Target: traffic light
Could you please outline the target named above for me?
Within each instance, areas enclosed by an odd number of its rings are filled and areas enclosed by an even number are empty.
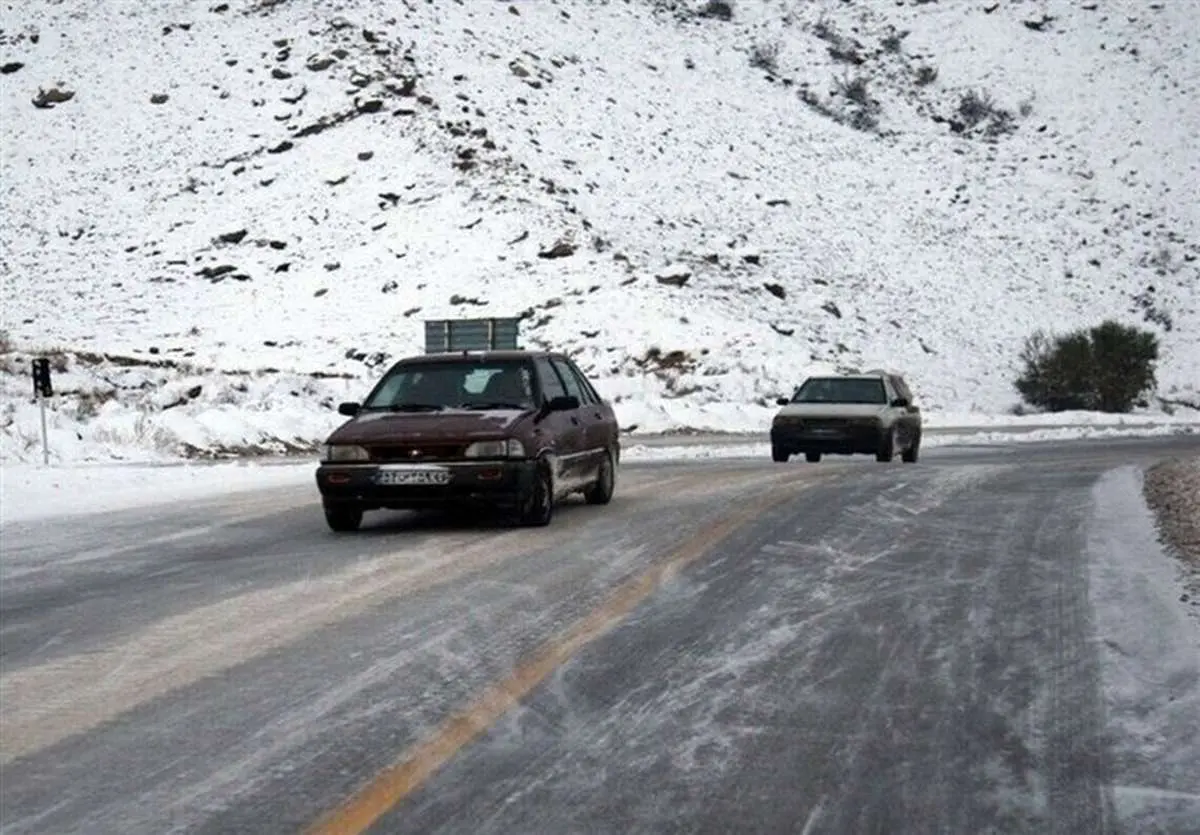
[[[35,396],[45,397],[49,397],[53,395],[50,370],[50,362],[48,358],[36,358],[32,360],[32,372]]]

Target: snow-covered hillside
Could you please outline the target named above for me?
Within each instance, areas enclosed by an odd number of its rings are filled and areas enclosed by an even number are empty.
[[[997,2],[742,0],[730,4],[660,0],[534,2],[367,0],[129,0],[68,4],[34,1],[4,5],[1,47],[3,326],[16,350],[62,350],[68,375],[54,425],[81,439],[89,419],[126,427],[112,436],[165,448],[202,447],[234,421],[246,443],[311,440],[339,422],[330,404],[362,392],[387,358],[419,350],[423,317],[525,314],[524,343],[569,348],[616,403],[626,425],[761,429],[771,400],[814,369],[888,366],[905,371],[927,411],[1003,413],[1014,403],[1013,368],[1022,340],[1036,328],[1068,329],[1112,317],[1157,328],[1163,342],[1160,394],[1194,399],[1200,386],[1200,107],[1200,56],[1191,4],[1140,0]],[[25,378],[6,379],[5,456],[24,455],[36,427]]]

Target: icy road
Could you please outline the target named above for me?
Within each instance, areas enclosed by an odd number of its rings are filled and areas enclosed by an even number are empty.
[[[1150,461],[1200,449],[1196,438],[930,450],[918,466],[852,460],[777,465],[759,460],[627,465],[611,507],[566,506],[548,530],[499,530],[401,514],[374,514],[358,536],[327,533],[312,489],[284,488],[87,517],[5,525],[0,623],[0,828],[5,833],[100,833],[877,833],[1200,831],[1200,647],[1138,494],[1139,470]]]

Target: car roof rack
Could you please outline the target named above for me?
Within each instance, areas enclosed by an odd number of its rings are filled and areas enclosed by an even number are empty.
[[[425,353],[463,353],[502,350],[520,350],[518,343],[520,317],[490,317],[467,319],[437,319],[424,321]]]

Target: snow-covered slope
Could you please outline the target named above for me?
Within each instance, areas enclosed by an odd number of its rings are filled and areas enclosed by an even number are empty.
[[[230,386],[229,410],[264,408],[280,439],[313,431],[313,404],[362,390],[388,357],[419,350],[423,317],[525,314],[525,343],[569,348],[616,402],[626,425],[761,429],[768,402],[813,369],[886,366],[904,370],[928,411],[1003,413],[1016,399],[1011,382],[1020,341],[1036,328],[1068,329],[1112,317],[1156,327],[1163,341],[1160,393],[1194,398],[1200,385],[1200,163],[1199,53],[1189,4],[1129,0],[966,3],[763,0],[733,2],[729,21],[690,2],[318,0],[111,0],[94,4],[6,4],[1,39],[3,327],[17,348],[53,348],[184,364],[216,393]],[[238,399],[236,374],[269,368],[263,392],[313,386],[298,417],[295,396]],[[100,382],[100,397],[154,411],[157,403]],[[204,394],[176,407],[179,421],[209,413]],[[189,389],[161,365],[140,378]]]

